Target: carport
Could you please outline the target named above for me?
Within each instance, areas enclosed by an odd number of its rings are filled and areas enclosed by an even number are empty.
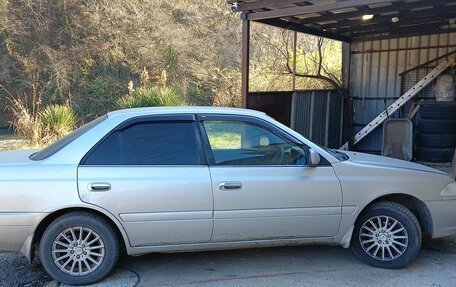
[[[411,103],[425,101],[435,101],[433,90],[437,78],[442,75],[451,75],[455,81],[456,29],[456,0],[319,0],[252,0],[238,1],[230,0],[232,11],[240,12],[242,24],[242,106],[264,111],[316,142],[331,147],[344,147],[372,153],[381,153],[383,137],[382,130],[383,121],[387,118],[405,117],[416,106]],[[342,79],[347,95],[342,97],[335,91],[296,91],[293,84],[288,92],[249,91],[250,37],[251,20],[257,22],[294,31],[337,40],[343,42],[342,71]],[[456,148],[456,132],[451,129],[456,120],[450,116],[431,118],[438,123],[442,131],[430,139],[446,137],[444,149],[448,150]],[[413,116],[414,128],[418,131],[419,125]],[[432,106],[427,114],[440,110]],[[447,113],[456,113],[454,107],[449,107]],[[453,106],[454,100],[446,106]]]

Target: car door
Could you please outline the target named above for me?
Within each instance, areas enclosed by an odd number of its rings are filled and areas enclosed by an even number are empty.
[[[309,148],[266,121],[244,116],[201,115],[199,124],[202,131],[210,166],[214,198],[214,220],[213,241],[233,241],[263,239],[324,237],[334,236],[338,231],[341,215],[342,197],[340,184],[329,162],[322,158],[320,166],[310,167],[307,163],[307,155]]]
[[[213,222],[213,205],[211,183],[208,167],[199,144],[199,137],[193,115],[174,115],[172,116],[156,116],[129,120],[113,130],[84,157],[78,169],[78,186],[81,199],[86,202],[100,206],[115,215],[126,229],[131,246],[137,246],[210,242]]]

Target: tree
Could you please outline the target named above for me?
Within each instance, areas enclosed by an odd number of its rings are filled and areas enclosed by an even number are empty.
[[[333,40],[329,40],[324,38],[306,35],[301,35],[298,39],[296,55],[296,70],[295,77],[316,80],[322,83],[322,87],[336,89],[345,95],[345,89],[343,85],[341,71],[341,43]],[[284,74],[293,75],[293,31],[283,30],[282,35],[283,48],[275,46],[283,57]]]

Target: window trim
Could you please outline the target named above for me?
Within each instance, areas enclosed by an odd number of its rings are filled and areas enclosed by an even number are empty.
[[[221,121],[244,122],[253,124],[261,128],[265,129],[290,142],[297,145],[304,146],[310,149],[310,147],[296,138],[281,129],[262,119],[246,115],[215,114],[197,114],[196,117],[198,124],[200,134],[203,141],[204,150],[208,163],[210,167],[310,167],[310,165],[221,165],[216,163],[214,158],[213,151],[210,145],[209,139],[204,126],[204,121]],[[324,157],[320,155],[321,159],[319,166],[331,166],[330,162]]]
[[[177,166],[182,166],[186,167],[193,166],[208,166],[208,161],[205,154],[200,134],[198,131],[198,126],[196,120],[195,114],[166,114],[164,115],[150,115],[134,117],[128,119],[119,124],[111,130],[105,135],[84,155],[79,163],[79,166],[87,166],[94,167],[99,166],[108,167],[158,167],[162,166],[166,167]],[[196,142],[198,155],[200,160],[200,164],[196,164],[186,165],[182,164],[170,165],[129,165],[125,164],[113,165],[93,165],[85,164],[88,157],[115,132],[122,131],[134,125],[146,123],[149,122],[156,122],[167,123],[178,122],[191,123],[192,128],[194,133]]]

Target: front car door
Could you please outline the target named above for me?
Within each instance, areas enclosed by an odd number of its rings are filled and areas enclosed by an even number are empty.
[[[100,206],[112,213],[121,221],[128,235],[132,247],[168,244],[197,243],[210,242],[213,220],[213,201],[209,170],[199,143],[199,135],[193,115],[172,115],[170,116],[153,116],[130,120],[120,125],[105,137],[86,155],[78,169],[78,187],[82,201]]]
[[[199,125],[205,142],[212,180],[214,199],[214,227],[212,240],[218,242],[263,239],[330,237],[337,234],[341,216],[342,196],[340,184],[330,164],[324,158],[318,167],[310,167],[307,162],[309,148],[268,122],[246,116],[200,115]]]

